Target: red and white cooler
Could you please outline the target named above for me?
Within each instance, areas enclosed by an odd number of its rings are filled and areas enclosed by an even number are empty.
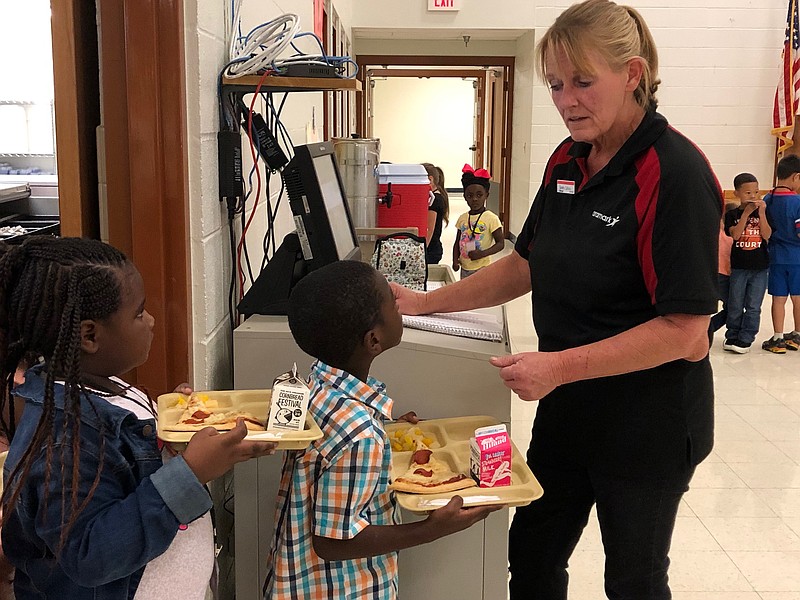
[[[386,202],[379,202],[377,214],[377,227],[417,227],[419,236],[425,237],[427,232],[427,219],[430,185],[427,172],[421,164],[378,164],[379,180],[379,198],[384,199],[389,189],[389,183],[391,183],[392,200],[391,207],[387,207]]]

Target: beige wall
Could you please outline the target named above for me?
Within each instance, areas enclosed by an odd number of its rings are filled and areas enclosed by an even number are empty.
[[[399,38],[403,28],[448,28],[457,29],[480,28],[524,28],[533,26],[536,3],[528,0],[493,0],[489,2],[470,0],[463,1],[460,11],[437,11],[429,12],[427,0],[352,0],[353,6],[352,27],[384,27],[395,30]]]
[[[692,139],[707,156],[724,188],[732,188],[732,178],[739,172],[748,170],[757,176],[765,188],[771,183],[774,160],[775,138],[770,134],[771,114],[786,16],[786,0],[709,0],[699,4],[693,0],[639,0],[634,3],[650,26],[659,51],[661,85],[659,93],[660,109],[674,127]],[[547,89],[537,82],[533,92],[533,121],[531,164],[533,187],[538,185],[547,158],[556,144],[565,137],[565,129],[551,103]],[[537,34],[541,33],[569,1],[558,1],[536,10]]]

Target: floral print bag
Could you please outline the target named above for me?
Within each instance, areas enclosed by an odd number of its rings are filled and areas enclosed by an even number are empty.
[[[424,238],[410,233],[396,233],[376,239],[375,250],[372,257],[371,264],[386,277],[388,281],[397,283],[411,289],[418,291],[426,291],[427,278],[426,247]]]

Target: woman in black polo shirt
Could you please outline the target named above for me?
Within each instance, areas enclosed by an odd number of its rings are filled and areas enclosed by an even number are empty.
[[[651,33],[637,11],[605,0],[587,0],[563,12],[537,45],[535,62],[571,135],[553,152],[514,252],[466,280],[424,295],[395,288],[402,313],[414,314],[451,311],[500,304],[532,290],[533,320],[539,339],[539,351],[492,359],[505,383],[524,400],[540,400],[527,461],[546,491],[542,499],[517,510],[510,533],[511,599],[565,599],[567,592],[567,562],[596,503],[606,557],[605,584],[608,598],[668,599],[668,552],[678,506],[697,464],[709,454],[713,439],[713,382],[708,356],[708,316],[717,310],[717,245],[723,195],[703,153],[656,112],[657,56]]]

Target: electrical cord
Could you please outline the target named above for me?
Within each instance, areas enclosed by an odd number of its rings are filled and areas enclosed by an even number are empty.
[[[255,27],[246,36],[232,35],[229,46],[229,58],[234,64],[229,64],[225,70],[225,75],[230,78],[236,78],[248,75],[257,74],[275,67],[279,57],[286,49],[290,47],[295,37],[300,31],[299,19],[296,14],[287,13],[273,20]],[[242,1],[238,1],[234,20],[239,23],[239,12]]]
[[[255,27],[243,36],[240,17],[243,0],[230,0],[230,18],[226,33],[228,41],[229,61],[220,71],[218,81],[219,123],[221,131],[239,131],[245,124],[240,117],[245,113],[239,107],[241,93],[224,93],[223,79],[255,75],[260,76],[246,115],[246,124],[253,166],[248,177],[246,193],[240,198],[228,199],[228,206],[233,268],[229,301],[232,330],[238,318],[235,313],[233,303],[237,297],[242,300],[247,279],[252,285],[254,278],[247,241],[247,234],[257,213],[263,190],[266,195],[265,200],[266,226],[262,244],[263,255],[261,263],[262,270],[276,251],[276,222],[285,192],[285,185],[281,177],[281,186],[274,204],[271,191],[272,176],[276,173],[267,166],[263,180],[259,160],[263,158],[253,126],[254,105],[257,97],[261,96],[266,103],[265,124],[288,158],[292,158],[294,146],[289,132],[280,118],[288,94],[284,94],[277,109],[272,93],[262,94],[261,89],[267,76],[285,73],[289,66],[301,64],[331,66],[341,78],[354,78],[358,72],[357,64],[348,56],[326,56],[321,39],[313,33],[300,31],[298,15],[289,13]],[[304,38],[313,38],[320,53],[304,53],[296,43]],[[236,216],[240,216],[241,236],[236,242]],[[290,48],[296,53],[290,56],[284,56]],[[254,172],[256,177],[255,189],[252,180]]]
[[[236,0],[232,7],[233,13],[229,36],[229,62],[223,69],[224,75],[230,78],[236,78],[248,75],[257,75],[268,70],[281,74],[290,65],[302,64],[332,66],[341,78],[355,78],[358,72],[358,65],[348,56],[326,56],[322,42],[314,32],[300,32],[300,24],[297,15],[289,13],[255,27],[246,35],[242,35],[240,15],[242,0]],[[299,49],[295,41],[307,37],[313,38],[319,48],[319,54],[306,53]],[[297,54],[281,58],[282,54],[291,47]],[[354,73],[348,73],[352,65]]]

